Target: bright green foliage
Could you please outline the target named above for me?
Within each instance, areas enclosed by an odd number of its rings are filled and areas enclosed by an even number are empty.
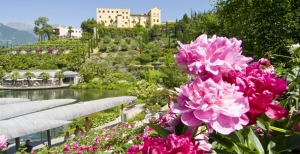
[[[144,80],[140,80],[142,81],[138,81],[136,85],[133,89],[128,90],[128,94],[131,95],[136,96],[140,99],[146,99],[152,96],[154,91],[158,90],[157,89],[157,86],[154,84],[148,82]]]
[[[120,36],[116,36],[114,40],[116,44],[121,44],[119,43],[123,40],[122,39]]]
[[[7,73],[1,66],[0,69],[0,76],[1,80],[3,76],[4,77]],[[3,80],[0,81],[1,83],[2,81]]]
[[[50,77],[51,77],[49,73],[43,72],[38,76],[43,79],[43,80],[45,84]]]
[[[188,80],[188,78],[184,70],[185,69],[179,69],[178,65],[175,61],[173,55],[174,54],[169,54],[164,57],[163,62],[166,64],[164,65],[159,67],[159,71],[160,71],[165,75],[161,77],[163,78],[163,80],[162,85],[163,83],[164,87],[172,89],[175,87],[179,87],[180,85],[184,85]]]
[[[33,31],[34,31],[35,34],[39,36],[39,41],[45,41],[45,37],[47,36],[49,41],[51,39],[52,31],[52,26],[46,23],[50,20],[46,17],[38,17],[38,19],[34,21],[35,26]]]
[[[133,43],[131,46],[132,51],[133,50],[137,50],[139,45],[137,43]]]
[[[111,40],[112,39],[108,36],[105,36],[103,40],[104,43],[108,44]]]
[[[100,53],[101,52],[105,52],[106,51],[108,46],[106,44],[102,44],[99,48]]]
[[[81,28],[82,28],[84,32],[88,32],[89,34],[93,34],[93,28],[97,26],[97,21],[93,18],[91,19],[86,20],[88,21],[83,21],[81,24]]]
[[[118,51],[119,47],[118,45],[114,44],[110,46],[110,51],[114,51],[112,52]]]
[[[122,44],[121,45],[121,50],[123,51],[127,51],[129,48],[128,44],[124,44],[126,43]]]
[[[130,44],[132,40],[131,38],[127,37],[126,39],[125,37],[125,42],[128,44]]]

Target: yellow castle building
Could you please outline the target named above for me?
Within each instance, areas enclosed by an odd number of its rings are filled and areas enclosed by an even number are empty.
[[[148,13],[140,14],[131,14],[130,9],[109,8],[97,8],[96,10],[97,18],[97,22],[100,23],[104,23],[105,26],[108,26],[122,28],[126,28],[133,27],[138,23],[143,26],[146,27],[147,24],[152,27],[153,25],[157,24],[157,25],[161,24],[161,11],[158,7],[153,7]]]

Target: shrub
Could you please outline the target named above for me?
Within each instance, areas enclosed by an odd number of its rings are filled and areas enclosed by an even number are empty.
[[[107,50],[107,46],[108,45],[104,44],[100,46],[99,51],[101,52],[105,52]]]
[[[137,50],[137,49],[139,45],[136,43],[135,43],[131,45],[131,49],[136,50]]]
[[[129,50],[128,53],[129,56],[133,57],[137,55],[137,51],[135,50]]]
[[[115,45],[110,46],[110,51],[118,51],[119,47],[120,46],[113,44]]]
[[[121,47],[122,52],[123,51],[127,51],[129,48],[130,47],[126,44],[122,44]]]
[[[121,42],[122,38],[120,36],[116,36],[114,40],[116,44],[119,44]]]
[[[131,43],[132,39],[127,37],[128,38],[125,38],[126,43],[129,44]]]
[[[110,37],[106,36],[105,36],[103,40],[104,43],[110,43],[111,39]]]

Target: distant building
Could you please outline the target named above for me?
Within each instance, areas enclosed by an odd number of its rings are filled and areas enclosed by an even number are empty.
[[[68,27],[57,25],[59,26],[54,27],[53,30],[53,34],[59,37],[69,37],[69,29]],[[80,38],[82,35],[82,29],[80,28],[72,28],[71,37],[74,38]]]
[[[10,77],[14,72],[18,72],[19,73],[21,77],[18,79],[16,80],[21,82],[28,79],[24,77],[23,77],[25,73],[29,72],[34,74],[36,76],[32,78],[29,80],[36,81],[40,81],[43,79],[39,78],[39,75],[44,72],[49,73],[50,77],[47,82],[50,83],[51,83],[56,80],[59,80],[55,77],[55,73],[60,71],[62,70],[58,69],[56,70],[14,70],[2,78],[2,82],[4,85],[12,82],[11,78]],[[65,71],[64,73],[63,71],[64,77],[64,78],[60,80],[64,81],[61,83],[68,84],[76,84],[80,82],[81,82],[82,78],[79,75],[79,73],[71,71]]]
[[[176,21],[174,20],[166,20],[162,22],[162,24],[171,23],[176,23]]]
[[[130,9],[109,8],[98,8],[96,9],[97,21],[99,23],[104,23],[105,26],[109,26],[113,27],[124,28],[133,27],[138,23],[143,26],[146,27],[147,21],[149,22],[149,26],[151,26],[151,27],[156,24],[158,25],[161,24],[161,11],[158,7],[153,7],[148,13],[138,14],[131,14]]]

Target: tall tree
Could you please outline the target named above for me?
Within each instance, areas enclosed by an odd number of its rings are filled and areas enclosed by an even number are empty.
[[[27,78],[27,82],[28,86],[31,86],[30,81],[31,78],[36,76],[34,74],[30,72],[26,72],[23,76],[23,77]]]
[[[21,78],[21,76],[18,72],[14,72],[14,73],[10,75],[11,78],[14,84],[15,86],[16,84],[17,79]]]
[[[72,26],[69,26],[68,29],[68,34],[69,38],[72,38],[72,34],[73,30],[72,31]]]
[[[50,77],[51,77],[49,73],[43,72],[38,76],[43,79],[44,85]]]
[[[46,17],[38,17],[38,19],[34,21],[35,26],[33,31],[34,31],[35,34],[39,36],[39,40],[42,41],[44,41],[46,36],[48,36],[48,40],[50,40],[52,33],[52,26],[46,23],[50,20]]]
[[[62,82],[61,81],[64,77],[64,73],[63,75],[62,71],[59,71],[55,73],[55,77],[58,78],[59,78],[59,84],[60,86]]]
[[[93,18],[91,19],[86,20],[88,21],[83,21],[81,24],[81,28],[82,28],[84,32],[89,32],[87,33],[93,34],[93,28],[96,27],[97,27],[97,21]]]

